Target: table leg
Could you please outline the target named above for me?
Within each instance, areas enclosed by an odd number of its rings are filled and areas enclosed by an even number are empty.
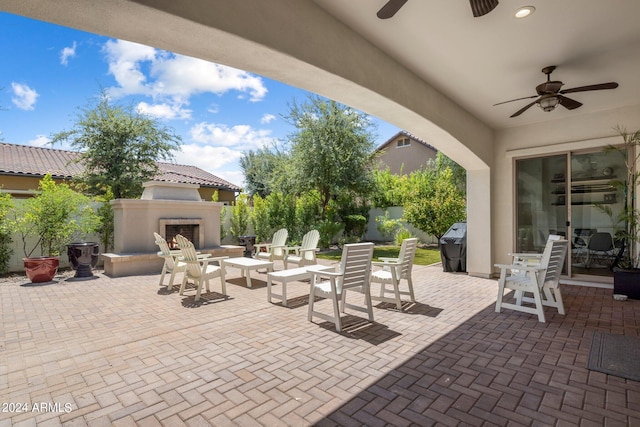
[[[286,289],[287,279],[285,278],[283,278],[282,283],[282,305],[285,307],[287,307],[287,302]]]
[[[246,270],[246,283],[248,288],[249,288],[253,287],[251,285],[250,270],[248,267]]]
[[[267,294],[268,302],[270,303],[272,302],[271,295],[271,291],[272,281],[271,277],[268,276],[267,281]]]

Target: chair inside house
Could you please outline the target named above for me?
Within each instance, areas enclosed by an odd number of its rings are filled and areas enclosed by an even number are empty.
[[[317,264],[316,252],[319,250],[318,245],[320,236],[318,230],[311,230],[304,235],[300,246],[287,247],[285,250],[286,254],[283,261],[285,269],[288,269],[288,264],[295,264],[300,267]]]
[[[510,265],[496,264],[501,270],[496,306],[495,311],[500,313],[502,308],[506,308],[537,315],[540,322],[545,322],[544,306],[555,307],[560,314],[565,314],[562,297],[558,286],[568,247],[568,240],[548,240],[538,266],[519,264]],[[504,288],[515,290],[516,303],[511,303],[504,302]],[[510,270],[517,270],[517,274],[509,275]],[[533,305],[523,305],[523,303],[533,303]]]
[[[169,290],[173,288],[174,279],[176,274],[181,272],[184,273],[187,265],[178,259],[182,256],[181,250],[171,250],[166,240],[162,236],[155,232],[154,231],[155,244],[159,246],[160,251],[158,252],[158,256],[164,259],[164,264],[161,273],[159,286],[163,286],[163,283],[166,273],[170,273],[170,278],[166,288]]]
[[[180,295],[184,295],[184,292],[188,279],[193,280],[196,287],[195,301],[199,301],[202,289],[204,283],[207,292],[210,292],[209,280],[213,278],[219,277],[221,282],[221,290],[223,295],[226,295],[225,272],[224,265],[214,265],[213,262],[228,258],[227,256],[217,257],[212,257],[204,255],[198,255],[194,247],[193,243],[181,235],[177,235],[176,238],[182,254],[180,261],[186,263],[186,268],[183,280],[180,289]]]
[[[255,251],[254,258],[271,261],[280,260],[284,261],[286,254],[286,243],[288,236],[288,230],[283,228],[275,232],[270,243],[259,243],[254,245]]]
[[[398,258],[380,258],[380,262],[375,261],[371,264],[382,268],[371,273],[371,284],[380,283],[380,291],[379,296],[372,291],[371,299],[391,303],[395,303],[398,310],[402,310],[401,295],[409,295],[411,302],[415,302],[412,280],[412,269],[418,241],[417,237],[402,240],[400,252]],[[400,290],[400,281],[404,279],[406,281],[408,290]],[[393,297],[386,296],[392,292]],[[387,288],[388,284],[391,287]]]
[[[334,323],[337,332],[341,332],[342,328],[340,313],[344,313],[346,307],[367,313],[369,322],[373,322],[373,312],[370,294],[370,282],[371,266],[374,244],[370,243],[344,244],[340,263],[336,272],[326,271],[317,272],[310,269],[311,277],[309,301],[308,319],[311,323],[314,316]],[[328,315],[314,310],[315,297],[321,297],[329,299],[332,303],[333,311],[333,316]],[[366,308],[346,302],[348,290],[353,290],[364,294]]]
[[[585,268],[591,268],[597,266],[611,267],[615,259],[616,251],[611,234],[607,232],[595,232],[589,239],[587,246],[587,254],[585,264]]]

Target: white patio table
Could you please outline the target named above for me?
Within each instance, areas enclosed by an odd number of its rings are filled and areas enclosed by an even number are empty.
[[[295,281],[309,279],[311,275],[310,271],[320,271],[333,270],[334,266],[314,265],[302,267],[267,273],[267,296],[268,302],[272,302],[272,297],[281,300],[284,307],[287,307],[286,286],[289,281]],[[282,285],[282,294],[280,295],[272,292],[272,282],[280,282]]]
[[[273,262],[261,260],[245,257],[237,257],[235,258],[231,258],[225,259],[221,261],[225,266],[229,266],[239,268],[241,272],[242,277],[246,277],[246,283],[248,288],[252,287],[251,283],[250,272],[252,270],[257,270],[265,267],[269,271],[273,271]]]

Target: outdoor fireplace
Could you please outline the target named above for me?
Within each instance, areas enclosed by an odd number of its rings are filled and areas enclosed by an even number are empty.
[[[154,232],[159,234],[171,243],[176,234],[181,234],[194,243],[195,247],[198,251],[216,256],[242,257],[243,246],[220,246],[220,213],[223,203],[202,201],[198,191],[198,185],[172,182],[149,182],[144,184],[145,189],[140,199],[117,199],[110,202],[114,210],[114,252],[102,254],[105,264],[105,274],[111,277],[118,277],[135,274],[157,273],[162,270],[163,259],[157,255],[158,247],[155,242]]]
[[[195,248],[200,249],[202,248],[201,243],[204,239],[204,221],[201,219],[181,218],[173,219],[174,218],[166,219],[164,218],[159,220],[159,227],[160,233],[168,243],[171,249],[177,249],[177,245],[175,243],[175,236],[180,234],[193,243]]]

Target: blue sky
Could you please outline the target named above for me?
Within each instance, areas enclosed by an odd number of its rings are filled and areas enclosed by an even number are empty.
[[[47,146],[52,134],[73,128],[79,108],[84,106],[104,88],[116,102],[133,106],[141,112],[151,115],[182,137],[182,151],[176,153],[175,162],[197,166],[238,185],[243,186],[243,177],[238,161],[244,151],[283,140],[295,129],[281,117],[287,114],[292,101],[304,102],[308,92],[251,73],[141,45],[84,32],[0,12],[0,57],[4,58],[0,70],[0,139],[8,143],[41,146]],[[378,146],[394,135],[400,129],[373,117]],[[69,148],[58,144],[55,148]]]

